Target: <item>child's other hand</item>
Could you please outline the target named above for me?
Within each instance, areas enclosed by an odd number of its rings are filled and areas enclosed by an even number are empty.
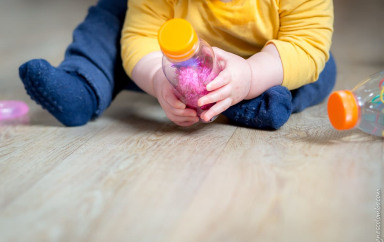
[[[206,86],[207,90],[211,92],[198,100],[198,105],[201,106],[212,103],[216,103],[210,109],[202,113],[199,117],[208,122],[210,120],[215,116],[223,112],[231,106],[245,99],[250,91],[252,74],[250,65],[246,60],[239,56],[214,47],[215,54],[223,69],[215,79]]]
[[[165,111],[166,115],[171,121],[180,126],[190,126],[198,122],[199,119],[195,110],[187,108],[185,104],[180,101],[175,95],[174,90],[172,86],[166,78],[163,73],[161,69],[155,74],[154,81],[154,89],[155,95],[164,111]]]

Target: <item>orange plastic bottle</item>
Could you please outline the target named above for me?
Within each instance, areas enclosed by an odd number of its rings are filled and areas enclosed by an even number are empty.
[[[206,85],[218,75],[221,69],[219,64],[210,45],[205,41],[198,37],[193,27],[187,20],[175,18],[170,20],[163,24],[158,33],[158,41],[163,54],[162,67],[165,75],[175,89],[177,95],[182,102],[186,104],[188,108],[191,108],[197,111],[198,117],[205,110],[209,109],[213,104],[206,105],[202,107],[197,106],[197,102],[199,98],[207,94]]]
[[[373,75],[361,82],[351,90],[346,90],[336,91],[331,94],[328,101],[328,116],[331,123],[335,129],[342,130],[357,128],[368,134],[384,137],[384,71]]]

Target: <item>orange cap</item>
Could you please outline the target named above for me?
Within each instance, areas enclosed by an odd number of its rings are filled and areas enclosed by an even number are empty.
[[[167,21],[163,24],[159,30],[158,35],[158,41],[161,49],[164,54],[171,59],[180,60],[187,58],[193,54],[195,50],[195,46],[198,42],[198,38],[196,33],[192,25],[188,21],[181,19],[176,18]]]
[[[359,118],[359,107],[353,93],[351,91],[344,90],[338,91],[332,93],[329,98],[328,103],[328,113],[329,119],[334,128],[339,130],[343,130],[350,129],[356,126]]]

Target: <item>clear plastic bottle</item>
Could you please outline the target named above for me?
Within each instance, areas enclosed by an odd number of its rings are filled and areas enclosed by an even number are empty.
[[[211,104],[200,107],[196,104],[199,98],[207,94],[206,85],[214,79],[220,72],[221,68],[215,57],[214,53],[210,45],[205,41],[198,37],[192,25],[187,20],[175,18],[170,20],[163,24],[159,30],[158,37],[159,44],[163,53],[162,67],[165,75],[175,89],[177,97],[189,108],[196,110],[199,117],[202,112],[210,108],[214,104]]]
[[[372,135],[384,137],[384,71],[373,75],[361,82],[351,90],[344,90],[333,92],[330,96],[328,102],[328,116],[333,127],[339,130],[345,130],[354,128],[358,128],[364,132]]]

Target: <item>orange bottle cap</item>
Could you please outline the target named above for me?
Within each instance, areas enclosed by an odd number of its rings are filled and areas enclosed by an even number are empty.
[[[192,25],[188,21],[181,19],[176,18],[167,21],[163,24],[159,30],[158,35],[158,41],[161,49],[164,54],[171,59],[180,60],[190,57],[194,53],[196,44],[198,43],[198,38],[196,33]]]
[[[351,91],[344,90],[342,91],[337,91],[332,93],[329,98],[328,103],[328,116],[331,123],[335,129],[342,130],[350,129],[355,127],[358,122],[359,116],[359,107],[354,95]]]

